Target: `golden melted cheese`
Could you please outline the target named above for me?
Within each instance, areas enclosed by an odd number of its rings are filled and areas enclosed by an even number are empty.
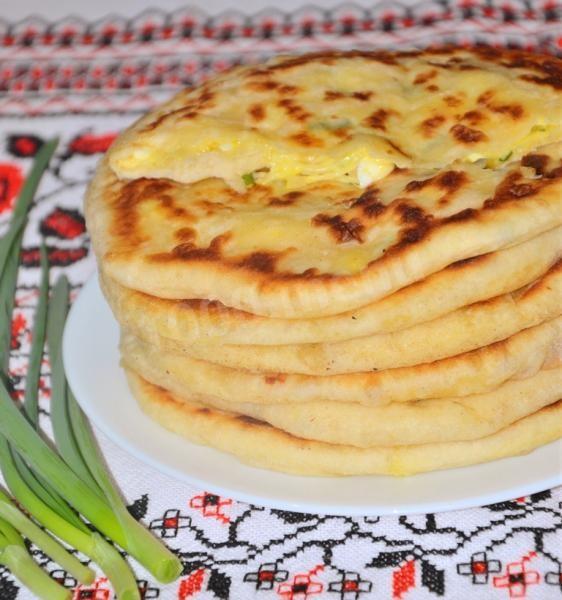
[[[158,111],[147,116],[120,139],[110,153],[110,166],[120,178],[161,177],[188,183],[219,176],[239,192],[255,182],[263,184],[280,183],[288,190],[327,180],[365,187],[389,174],[396,167],[440,168],[455,161],[480,162],[493,169],[534,149],[562,137],[562,104],[560,98],[560,66],[556,59],[483,50],[450,50],[401,54],[357,52],[275,58],[264,65],[237,68],[194,89],[182,92]]]

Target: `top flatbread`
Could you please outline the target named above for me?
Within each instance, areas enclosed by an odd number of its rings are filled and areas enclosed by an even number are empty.
[[[391,60],[384,54],[368,55],[357,54],[282,60],[257,69],[280,77],[279,72],[309,80],[308,68],[324,72],[324,80],[308,88],[305,97],[325,108],[327,86],[343,85],[342,97],[333,102],[347,112],[355,101],[369,110],[380,111],[378,93],[363,101],[353,97],[369,68],[375,81],[380,77],[402,81],[402,101],[394,103],[398,110],[409,107],[397,124],[360,136],[360,127],[351,126],[347,142],[328,128],[321,128],[322,146],[307,147],[305,156],[330,158],[341,143],[353,144],[353,157],[367,151],[378,161],[381,144],[399,145],[398,130],[414,145],[403,152],[411,158],[392,162],[400,167],[362,189],[358,168],[376,169],[360,162],[341,177],[333,165],[322,168],[322,177],[288,169],[283,177],[269,165],[254,178],[257,184],[236,192],[225,166],[230,150],[219,158],[191,144],[193,130],[204,139],[213,134],[221,147],[224,123],[231,117],[216,115],[217,127],[208,126],[209,116],[196,115],[184,126],[174,102],[184,105],[205,91],[185,92],[168,106],[140,121],[120,140],[100,167],[87,195],[87,219],[96,252],[107,275],[126,287],[164,298],[204,298],[259,315],[292,318],[335,314],[371,303],[456,261],[525,241],[562,223],[562,143],[544,144],[561,138],[560,90],[546,73],[560,68],[560,61],[519,54],[479,54],[451,52],[442,54],[400,55]],[[211,111],[232,104],[233,85],[241,89],[251,83],[253,69],[233,72],[223,93],[220,79]],[[421,145],[414,140],[424,138],[411,120],[439,118],[442,111],[450,127]],[[421,63],[440,72],[448,87],[431,92],[410,80],[422,75]],[[455,136],[465,119],[478,119],[485,141]],[[262,132],[236,120],[236,139]],[[192,153],[213,166],[210,172],[189,167]],[[445,99],[456,95],[465,99],[454,110]],[[177,175],[178,160],[193,177]],[[430,160],[432,144],[439,148],[439,160]],[[246,150],[242,142],[235,155],[243,162]],[[274,102],[270,92],[262,100],[267,109]],[[283,146],[283,155],[292,160],[296,155]],[[499,142],[511,148],[499,156]],[[122,161],[128,155],[134,167],[124,167]],[[483,118],[465,114],[481,111]],[[154,150],[155,162],[145,157]],[[431,66],[437,60],[449,66]],[[290,68],[278,69],[285,60]]]

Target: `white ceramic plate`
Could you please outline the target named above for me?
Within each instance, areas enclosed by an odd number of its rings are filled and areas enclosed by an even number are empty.
[[[505,459],[482,465],[419,475],[401,479],[381,476],[341,478],[309,478],[285,475],[245,466],[231,456],[206,447],[195,445],[165,430],[145,416],[128,390],[125,375],[119,366],[118,341],[118,327],[99,289],[97,278],[93,278],[84,288],[71,310],[64,335],[64,360],[70,385],[83,409],[92,421],[116,443],[143,461],[176,478],[214,492],[252,503],[293,511],[345,515],[409,514],[445,511],[492,503],[523,496],[562,484],[562,440],[545,446],[525,456]]]

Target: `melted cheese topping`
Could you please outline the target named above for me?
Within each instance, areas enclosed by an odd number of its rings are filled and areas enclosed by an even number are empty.
[[[508,160],[515,160],[535,148],[562,137],[562,104],[557,86],[537,82],[542,76],[540,63],[458,50],[439,54],[395,54],[360,53],[313,55],[304,58],[279,57],[264,65],[238,68],[193,90],[184,91],[157,112],[146,117],[117,142],[110,155],[110,166],[120,178],[159,177],[190,183],[212,177],[219,177],[240,192],[249,185],[279,183],[289,190],[328,180],[356,185],[363,188],[387,176],[396,167],[439,168],[457,161],[478,162],[495,169]]]

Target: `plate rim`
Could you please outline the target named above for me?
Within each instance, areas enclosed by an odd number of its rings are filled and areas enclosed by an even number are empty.
[[[325,503],[294,501],[265,497],[249,492],[214,483],[210,484],[198,475],[191,474],[163,461],[131,440],[120,435],[107,421],[100,417],[93,407],[81,392],[73,367],[75,360],[71,355],[76,349],[73,339],[76,329],[80,328],[81,312],[86,301],[97,292],[102,297],[96,272],[84,284],[69,312],[63,335],[63,360],[69,384],[80,406],[92,423],[112,442],[134,458],[156,470],[178,481],[244,502],[273,509],[304,513],[312,513],[354,517],[365,516],[408,515],[453,511],[485,506],[519,497],[526,496],[562,485],[562,458],[558,472],[546,478],[525,482],[517,486],[480,495],[476,494],[458,500],[409,502],[397,506],[383,505],[348,505]],[[294,477],[309,483],[315,480],[348,480],[354,478],[304,477],[278,473],[239,463],[244,467],[267,473],[271,476]],[[529,454],[466,467],[438,471],[434,473],[458,472],[468,468],[477,469],[481,466],[508,460],[516,460]],[[210,449],[196,444],[169,431],[152,420],[152,424],[170,436],[178,438],[187,446]],[[562,438],[542,447],[559,445],[559,456],[562,456]],[[376,479],[384,476],[371,475],[363,478]],[[232,454],[220,453],[231,458]],[[137,402],[129,392],[133,402]]]

